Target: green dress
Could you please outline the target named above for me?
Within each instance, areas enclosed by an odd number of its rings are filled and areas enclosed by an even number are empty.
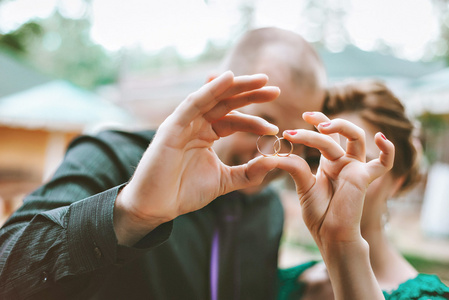
[[[419,273],[416,277],[405,282],[399,285],[398,289],[391,291],[383,291],[386,300],[409,300],[411,299],[422,300],[433,299],[431,300],[449,299],[449,289],[436,275],[424,274]],[[305,286],[305,284],[298,282],[298,278],[303,272],[317,263],[319,261],[312,261],[287,269],[282,269],[278,270],[279,288],[278,300],[282,300],[293,299],[297,300],[302,298]]]

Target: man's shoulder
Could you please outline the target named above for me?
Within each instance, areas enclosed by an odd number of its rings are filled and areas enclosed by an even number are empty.
[[[155,130],[128,131],[118,130],[106,130],[99,132],[92,136],[106,142],[124,142],[129,141],[138,142],[140,141],[147,144],[151,141],[155,134]]]
[[[154,136],[155,132],[154,130],[136,131],[110,130],[104,130],[96,133],[86,134],[81,135],[74,139],[71,143],[70,148],[81,145],[95,144],[113,148],[134,145],[139,145],[146,148],[151,141]]]
[[[69,146],[67,152],[77,156],[93,156],[94,153],[98,155],[116,157],[121,160],[127,161],[131,159],[134,163],[135,157],[139,158],[148,146],[154,136],[155,132],[151,130],[143,131],[106,130],[91,134],[84,134],[74,139]]]

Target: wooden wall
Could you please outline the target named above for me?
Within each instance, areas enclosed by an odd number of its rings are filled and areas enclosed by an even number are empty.
[[[24,196],[36,188],[53,173],[55,169],[62,159],[68,144],[80,132],[71,132],[53,131],[41,129],[32,129],[4,126],[0,126],[0,224],[2,224],[6,219],[21,203]]]

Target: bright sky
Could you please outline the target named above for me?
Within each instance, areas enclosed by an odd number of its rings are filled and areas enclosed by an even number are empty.
[[[173,44],[182,55],[195,56],[201,52],[209,39],[224,43],[237,33],[241,15],[239,8],[245,3],[256,4],[254,20],[256,26],[276,26],[296,31],[304,35],[310,42],[315,38],[313,26],[319,26],[323,17],[309,12],[307,20],[302,12],[306,1],[296,0],[169,0],[157,1],[137,0],[93,0],[93,27],[91,33],[93,40],[110,50],[117,50],[121,48],[138,45],[149,51],[156,51]],[[397,54],[404,58],[414,60],[422,56],[425,44],[438,36],[439,32],[437,18],[433,11],[430,0],[346,0],[350,5],[351,9],[345,20],[345,26],[353,43],[365,50],[371,50],[380,39],[397,48]],[[50,15],[58,5],[64,16],[76,18],[84,13],[85,8],[82,0],[16,0],[4,1],[0,6],[0,32],[7,32],[32,18],[44,18]],[[326,0],[328,7],[338,6],[343,0]],[[330,43],[330,47],[338,48],[338,43]]]

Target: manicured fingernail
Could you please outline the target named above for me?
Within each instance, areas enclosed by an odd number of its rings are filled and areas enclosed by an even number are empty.
[[[305,112],[306,115],[314,115],[314,112]]]
[[[381,137],[385,140],[387,140],[387,139],[383,133],[381,133]]]
[[[329,127],[331,124],[331,122],[326,122],[324,123],[320,123],[319,126],[324,127]]]
[[[297,134],[297,131],[295,130],[286,130],[285,133],[289,134],[287,135],[292,135],[292,136]]]

